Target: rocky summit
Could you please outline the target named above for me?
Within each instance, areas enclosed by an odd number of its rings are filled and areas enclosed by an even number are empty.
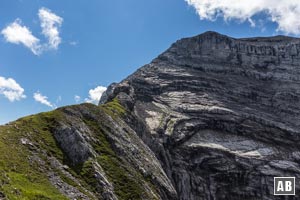
[[[99,105],[85,104],[63,107],[51,112],[29,116],[0,127],[0,199],[52,199],[157,200],[242,200],[300,199],[300,39],[282,36],[263,38],[250,38],[236,39],[213,32],[207,32],[194,37],[182,39],[174,43],[170,48],[155,59],[119,83],[111,84],[101,98]],[[296,195],[288,198],[274,195],[273,177],[296,177]]]

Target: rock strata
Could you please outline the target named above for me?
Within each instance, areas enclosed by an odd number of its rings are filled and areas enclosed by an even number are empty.
[[[106,99],[112,99],[121,95],[128,95],[125,105],[132,104],[131,111],[133,120],[127,121],[156,155],[177,191],[177,198],[181,200],[216,199],[282,199],[273,195],[273,176],[294,176],[300,178],[299,154],[300,122],[300,39],[281,36],[265,38],[256,38],[236,39],[213,32],[207,32],[195,37],[182,39],[176,42],[165,52],[114,87]],[[296,183],[296,196],[290,199],[299,199],[300,185]]]

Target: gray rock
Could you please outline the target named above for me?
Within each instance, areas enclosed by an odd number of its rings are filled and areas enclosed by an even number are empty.
[[[114,92],[106,99],[112,99],[122,93],[125,84],[128,91],[125,106],[129,104],[131,98],[133,110],[129,119],[127,115],[126,122],[152,150],[160,161],[165,171],[177,192],[177,199],[185,200],[212,199],[281,199],[273,195],[273,176],[293,176],[300,178],[298,160],[299,162],[300,116],[300,39],[282,36],[263,38],[234,39],[214,32],[207,32],[197,36],[180,40],[175,43],[165,52],[149,64],[143,67],[114,87]],[[300,184],[296,185],[296,191],[300,189]],[[298,192],[293,199],[300,198]]]
[[[57,127],[56,128],[54,132],[54,136],[56,140],[70,161],[71,165],[76,166],[76,165],[84,162],[90,157],[93,155],[92,147],[91,146],[85,138],[84,136],[90,132],[87,126],[83,124],[79,126],[73,122],[75,124],[73,125],[68,125],[61,123],[61,125]]]
[[[108,102],[108,96],[112,94],[114,90],[114,86],[118,85],[116,84],[118,83],[114,83],[110,84],[105,92],[104,91],[99,101],[99,105],[100,105],[106,102],[107,100]]]

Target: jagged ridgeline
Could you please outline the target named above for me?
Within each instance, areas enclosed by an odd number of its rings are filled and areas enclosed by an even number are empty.
[[[207,32],[198,36],[177,41],[168,50],[121,82],[112,84],[101,98],[99,105],[85,104],[63,107],[51,112],[29,116],[0,127],[0,199],[34,199],[38,200],[51,199],[156,200],[233,200],[282,199],[273,195],[273,176],[295,176],[297,181],[300,177],[300,39],[281,36],[262,38],[235,39],[213,32]],[[296,196],[292,196],[288,199],[299,199],[300,185],[296,183]]]

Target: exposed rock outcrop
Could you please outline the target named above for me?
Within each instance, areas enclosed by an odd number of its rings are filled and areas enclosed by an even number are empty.
[[[123,93],[127,94],[132,101],[132,112],[136,119],[136,123],[128,122],[156,154],[177,191],[179,200],[210,199],[277,199],[273,194],[273,176],[295,176],[300,179],[299,152],[300,116],[300,39],[281,36],[266,38],[235,39],[213,32],[207,32],[196,37],[179,40],[160,56],[114,87],[114,91],[109,95],[108,99],[112,99]],[[300,188],[297,184],[297,192]]]

